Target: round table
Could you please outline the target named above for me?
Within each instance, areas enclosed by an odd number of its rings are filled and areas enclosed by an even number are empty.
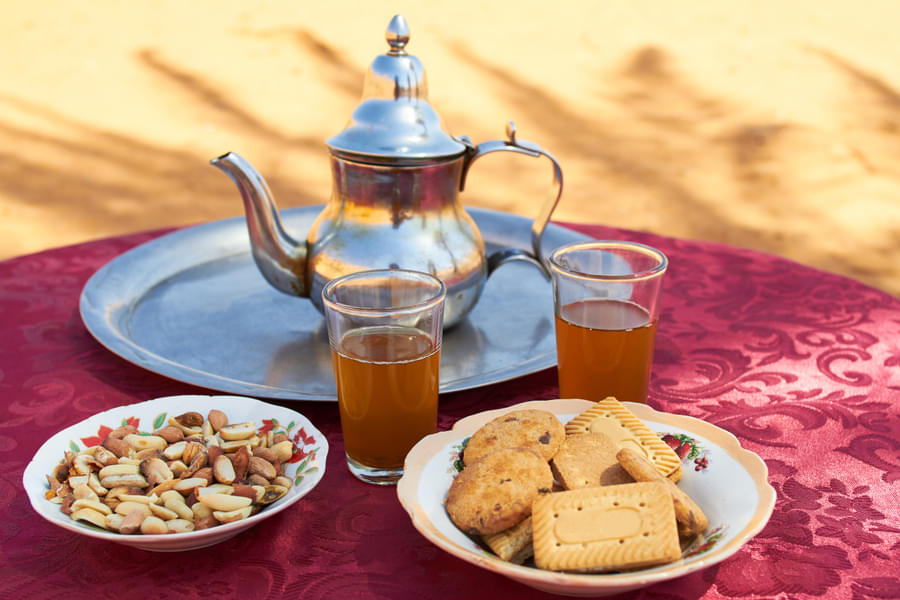
[[[765,529],[734,556],[706,570],[635,592],[630,597],[689,599],[773,596],[847,598],[900,598],[900,300],[860,283],[773,256],[731,247],[592,225],[567,225],[596,238],[636,240],[659,248],[670,257],[648,402],[657,409],[699,417],[729,431],[767,463],[770,481],[778,495],[774,514]],[[253,598],[540,598],[548,595],[471,566],[434,547],[413,528],[393,489],[370,486],[355,480],[345,468],[336,403],[285,402],[308,417],[328,438],[331,448],[324,480],[293,509],[269,519],[238,537],[213,547],[175,554],[157,554],[88,539],[51,525],[32,511],[21,483],[24,468],[42,442],[57,431],[104,409],[167,395],[213,392],[171,380],[131,364],[104,349],[84,328],[77,309],[83,284],[96,269],[126,250],[166,232],[151,231],[65,247],[0,262],[0,512],[0,596],[12,598],[104,597]],[[440,396],[439,429],[447,429],[458,419],[474,412],[557,395],[556,370],[549,369],[514,380]]]

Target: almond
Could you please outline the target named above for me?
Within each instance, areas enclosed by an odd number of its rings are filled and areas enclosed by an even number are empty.
[[[251,455],[247,447],[242,447],[231,455],[231,459],[235,473],[236,480],[243,480],[247,477]]]
[[[218,432],[219,431],[228,424],[228,418],[221,410],[213,409],[209,411],[207,418],[214,431]]]
[[[252,450],[253,455],[264,459],[271,463],[277,460],[277,454],[273,448],[267,448],[257,447]]]
[[[214,482],[214,473],[212,467],[205,467],[198,470],[191,476],[195,478],[200,478],[204,479],[208,485]]]
[[[258,474],[251,474],[247,479],[249,483],[255,486],[266,486],[270,484],[269,480],[265,479],[265,478]]]
[[[207,449],[208,459],[207,461],[209,465],[214,465],[218,457],[225,453],[220,446],[214,445],[210,445]]]
[[[257,456],[251,456],[249,462],[249,473],[259,475],[269,481],[278,475],[276,469],[271,462]]]
[[[173,426],[166,426],[155,432],[154,434],[164,439],[170,444],[184,440],[184,434],[182,430]]]

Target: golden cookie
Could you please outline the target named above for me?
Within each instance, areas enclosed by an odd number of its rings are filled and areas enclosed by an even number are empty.
[[[516,410],[504,414],[485,424],[472,435],[464,450],[463,461],[467,465],[498,449],[520,447],[530,449],[548,461],[553,457],[566,435],[564,426],[555,415],[547,411],[535,410]]]
[[[587,433],[585,434],[568,436],[552,459],[551,466],[559,482],[567,490],[633,482],[634,478],[626,471],[616,458],[618,447],[603,433]]]
[[[532,536],[532,518],[529,516],[519,523],[510,528],[495,534],[483,536],[482,540],[499,558],[517,564],[521,564],[533,555]]]
[[[463,531],[471,535],[488,535],[497,533],[516,525],[531,514],[532,504],[541,493],[549,493],[553,484],[553,477],[548,463],[541,457],[528,449],[520,448],[508,448],[491,453],[468,465],[456,477],[450,487],[446,502],[446,509],[452,521]]]
[[[566,433],[570,435],[593,432],[599,432],[608,436],[619,449],[629,447],[639,452],[652,462],[664,476],[672,477],[675,482],[680,478],[681,472],[680,468],[681,460],[675,452],[629,410],[613,397],[608,397],[568,422],[565,427]]]
[[[672,498],[661,482],[641,482],[560,492],[542,496],[535,501],[533,513],[533,539],[535,563],[539,568],[557,571],[601,572],[633,569],[671,562],[678,559],[681,555]]]

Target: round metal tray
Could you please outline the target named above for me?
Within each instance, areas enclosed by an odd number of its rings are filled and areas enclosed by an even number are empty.
[[[122,254],[97,271],[86,284],[80,299],[81,316],[89,332],[112,352],[133,363],[173,379],[229,393],[270,398],[322,401],[337,401],[325,321],[308,300],[285,295],[266,284],[253,262],[244,218],[233,218],[175,231]],[[461,323],[444,333],[440,375],[441,393],[474,388],[535,372],[556,365],[552,292],[550,283],[531,265],[512,262],[496,270],[488,280],[478,304]],[[530,248],[530,219],[489,210],[467,209],[479,227],[489,252],[504,247]],[[301,239],[323,207],[313,206],[284,210],[281,215],[286,229]],[[587,238],[581,234],[550,223],[544,232],[543,245],[547,252],[562,244]]]

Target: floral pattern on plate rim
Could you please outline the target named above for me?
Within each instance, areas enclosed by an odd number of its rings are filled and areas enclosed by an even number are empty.
[[[272,430],[274,434],[281,433],[289,437],[294,443],[295,448],[292,456],[286,463],[299,463],[294,478],[294,485],[299,485],[307,475],[317,472],[319,467],[310,463],[315,460],[319,447],[317,446],[308,450],[306,449],[316,444],[315,437],[306,433],[302,425],[292,436],[291,431],[297,425],[293,420],[286,425],[282,425],[276,418],[262,420],[263,425],[257,429],[259,433],[267,433]],[[106,425],[100,425],[96,435],[79,438],[86,448],[101,445],[114,429]],[[168,413],[164,412],[157,415],[152,422],[154,431],[163,427],[167,422]],[[140,422],[140,417],[131,416],[121,420],[118,426],[132,425],[139,430]],[[82,450],[76,442],[69,441],[69,450],[77,453]],[[140,435],[150,435],[150,432],[139,432]]]

